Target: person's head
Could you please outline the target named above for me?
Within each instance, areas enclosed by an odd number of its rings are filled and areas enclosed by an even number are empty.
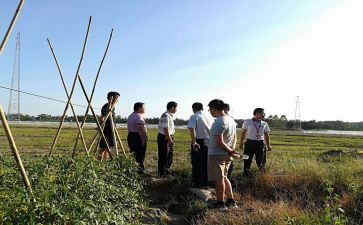
[[[134,105],[134,111],[142,114],[146,111],[145,110],[144,103],[140,102],[136,102]]]
[[[222,101],[223,100],[217,99],[213,99],[215,100],[210,101],[208,105],[209,106],[209,110],[210,114],[214,117],[218,117],[224,115],[225,115],[224,109],[225,110],[227,104]]]
[[[200,111],[204,110],[203,109],[203,104],[199,102],[195,102],[194,104],[193,102],[192,108],[194,113]]]
[[[263,108],[256,108],[255,110],[254,108],[253,114],[255,119],[260,120],[262,120],[263,119],[265,115],[264,110]]]
[[[230,110],[230,105],[226,103],[225,104],[225,105],[224,111],[227,115]]]
[[[118,92],[112,91],[110,92],[108,92],[107,96],[107,100],[112,104],[116,103],[117,102],[120,95]]]
[[[172,112],[170,113],[174,113],[178,110],[177,109],[178,104],[176,102],[172,101],[171,101],[167,103],[167,111]]]

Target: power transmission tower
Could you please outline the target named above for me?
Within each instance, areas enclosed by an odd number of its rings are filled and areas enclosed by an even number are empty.
[[[11,86],[9,102],[8,109],[8,120],[11,121],[16,121],[20,122],[20,33],[17,33],[16,45],[14,62],[13,66],[13,70]]]
[[[299,97],[301,96],[296,96],[296,103],[295,112],[294,125],[294,129],[297,130],[302,130],[301,125],[300,109],[300,102]]]

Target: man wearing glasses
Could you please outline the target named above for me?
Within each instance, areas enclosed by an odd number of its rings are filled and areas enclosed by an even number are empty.
[[[264,172],[266,161],[266,157],[265,146],[268,151],[271,151],[270,139],[269,135],[270,129],[267,123],[263,121],[265,114],[263,108],[256,108],[253,113],[254,117],[252,119],[248,119],[244,122],[242,126],[242,130],[240,140],[241,140],[240,144],[240,148],[244,150],[243,161],[244,159],[244,176],[251,176],[251,165],[254,155],[256,155],[256,163],[260,172]]]

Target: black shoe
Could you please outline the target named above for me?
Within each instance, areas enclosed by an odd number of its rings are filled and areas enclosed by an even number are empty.
[[[211,205],[212,210],[213,209],[217,209],[219,211],[226,211],[227,209],[227,208],[224,202],[220,201],[217,201]]]
[[[228,199],[225,204],[226,207],[231,208],[238,208],[238,207],[234,199]]]

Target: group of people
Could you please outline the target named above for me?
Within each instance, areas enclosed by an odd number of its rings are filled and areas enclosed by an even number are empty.
[[[242,157],[244,163],[244,176],[251,176],[251,166],[254,155],[260,172],[264,172],[266,163],[266,150],[271,151],[270,139],[269,135],[270,129],[267,123],[263,121],[265,114],[263,108],[256,108],[253,112],[253,118],[245,120],[242,126],[242,130],[240,136],[240,149],[244,149],[242,156],[236,151],[237,139],[237,124],[233,118],[228,114],[229,109],[229,105],[218,99],[214,99],[208,103],[209,110],[209,114],[204,112],[203,104],[198,102],[192,105],[193,114],[190,118],[187,126],[190,132],[191,142],[192,186],[199,188],[208,186],[210,182],[214,182],[217,200],[213,206],[222,210],[228,207],[237,207],[233,194],[231,183],[228,177],[231,172],[233,159]],[[171,175],[170,169],[173,161],[174,136],[175,132],[174,115],[177,111],[178,103],[171,101],[167,103],[166,110],[159,119],[157,140],[158,150],[158,175],[161,177],[167,177]],[[148,139],[146,125],[143,116],[145,110],[144,103],[138,102],[134,104],[134,110],[129,116],[127,122],[128,135],[127,140],[130,151],[134,153],[135,159],[138,164],[141,173],[144,169],[144,162]],[[113,110],[119,96],[118,92],[110,92],[108,95],[108,103],[102,107],[102,121],[107,113]],[[105,149],[104,141],[100,142],[101,155],[103,156]],[[113,147],[115,138],[106,136],[112,148]],[[105,135],[111,133],[104,131]]]

